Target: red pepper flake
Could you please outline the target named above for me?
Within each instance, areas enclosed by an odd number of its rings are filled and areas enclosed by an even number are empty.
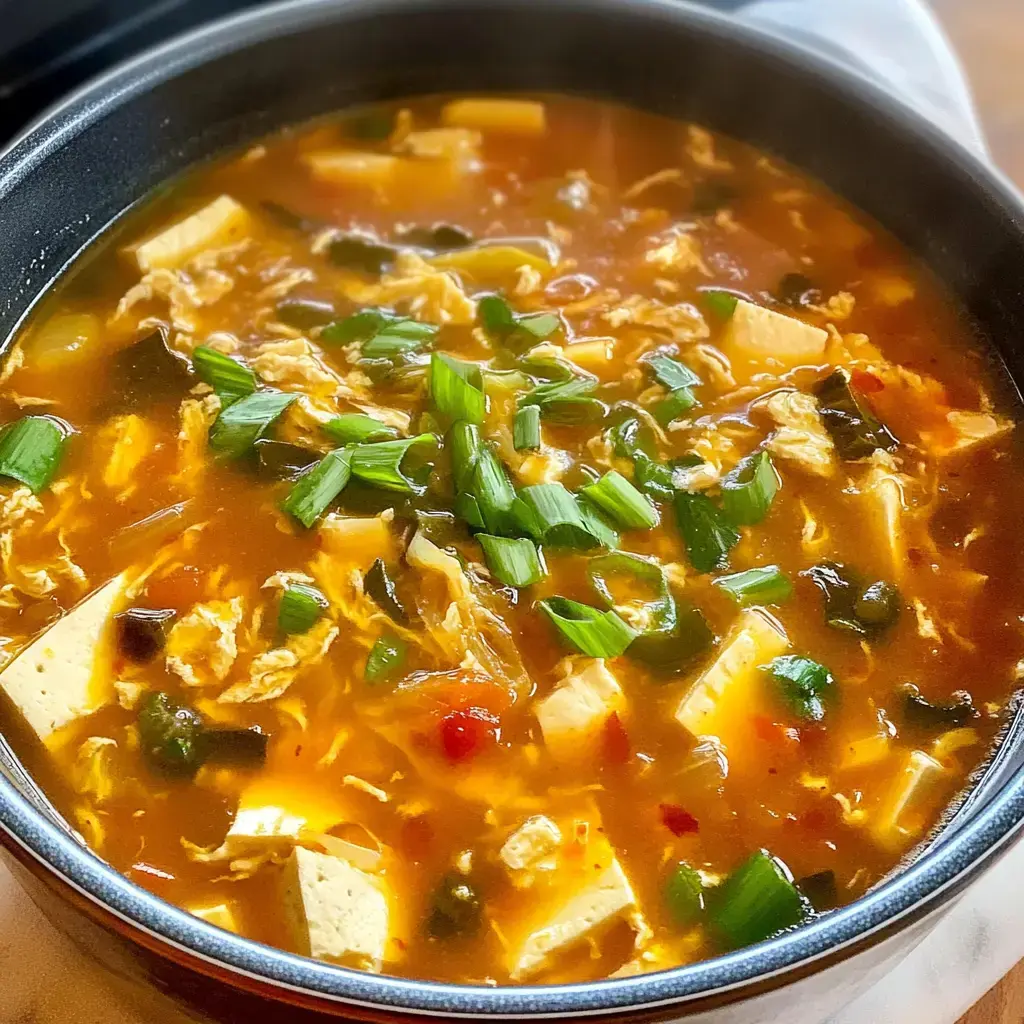
[[[629,736],[617,712],[611,712],[605,723],[603,737],[603,750],[606,760],[612,764],[625,764],[629,759],[631,752]]]
[[[866,394],[877,393],[885,389],[885,385],[883,381],[873,374],[867,371],[859,369],[854,369],[851,374],[851,382],[855,388]]]
[[[691,833],[699,832],[699,824],[696,818],[677,804],[660,803],[659,808],[662,822],[676,837]]]
[[[499,719],[485,708],[471,707],[450,712],[443,717],[440,724],[440,741],[445,758],[454,763],[463,762],[477,755],[486,746],[494,745],[497,741],[499,733]]]

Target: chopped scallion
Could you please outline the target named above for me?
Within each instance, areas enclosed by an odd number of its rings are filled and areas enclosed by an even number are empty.
[[[708,309],[717,316],[724,320],[730,319],[733,315],[739,300],[739,296],[722,289],[704,288],[700,292]]]
[[[778,566],[772,565],[747,570],[713,580],[713,584],[727,593],[741,606],[778,604],[788,599],[793,593],[792,582]]]
[[[70,427],[54,417],[44,416],[26,416],[4,427],[0,434],[0,476],[14,479],[24,484],[36,495],[44,490],[53,478],[58,468],[71,432]]]
[[[478,301],[478,318],[485,332],[491,337],[501,342],[507,349],[517,354],[525,351],[556,332],[560,325],[559,317],[552,313],[516,314],[502,295],[492,294],[481,297]]]
[[[679,492],[676,496],[676,512],[678,524],[684,540],[690,562],[698,572],[707,573],[726,566],[729,551],[739,542],[740,534],[732,525],[724,513],[708,496],[701,493]]]
[[[618,547],[618,538],[614,531],[604,523],[596,511],[582,503],[560,483],[530,485],[520,490],[516,505],[516,514],[520,527],[540,543],[556,547],[589,550],[597,546]]]
[[[477,425],[463,421],[456,421],[448,431],[446,442],[455,488],[460,491],[465,490],[470,484],[474,470],[480,455],[482,443],[480,431]]]
[[[543,560],[536,546],[530,539],[500,537],[481,533],[476,536],[483,548],[487,565],[494,576],[504,584],[515,587],[524,587],[538,582],[546,576]]]
[[[685,862],[679,862],[669,876],[664,887],[664,900],[675,923],[684,928],[690,927],[702,917],[705,906],[704,887],[699,873]]]
[[[402,639],[392,634],[384,634],[376,640],[369,654],[364,671],[364,677],[367,682],[375,684],[386,681],[394,676],[400,669],[406,657],[407,645]]]
[[[517,410],[513,424],[513,439],[514,447],[517,451],[538,450],[541,446],[540,406],[530,405]]]
[[[489,446],[482,445],[471,479],[470,491],[477,501],[479,512],[488,531],[493,534],[503,534],[511,532],[512,521],[510,513],[516,496],[503,465]]]
[[[418,457],[436,450],[439,442],[434,434],[424,433],[411,438],[357,445],[352,449],[351,462],[352,475],[375,487],[391,491],[420,495],[426,492],[426,481],[433,469],[432,463],[423,462],[410,468],[406,466],[406,459],[414,452]]]
[[[591,394],[598,386],[597,380],[591,377],[575,376],[565,380],[559,380],[539,385],[519,399],[520,409],[535,405],[540,408],[540,417],[547,421],[571,425],[600,422],[607,413],[607,407]]]
[[[600,480],[582,488],[581,492],[610,518],[614,524],[623,529],[651,529],[658,525],[660,518],[652,503],[616,470],[609,470]]]
[[[686,365],[664,353],[654,353],[643,360],[650,369],[656,381],[671,392],[681,388],[690,388],[702,385],[702,379]]]
[[[256,441],[263,437],[282,414],[297,398],[297,394],[268,389],[259,391],[238,400],[222,410],[210,430],[209,437],[210,447],[220,455],[231,458],[240,456],[248,452]]]
[[[722,505],[727,516],[735,525],[751,525],[761,522],[765,517],[779,488],[779,479],[768,451],[761,451],[744,459],[724,477],[721,483]]]
[[[461,420],[475,424],[482,424],[486,407],[481,368],[476,364],[459,360],[449,355],[435,352],[432,356],[430,367],[430,392],[433,405],[438,413],[452,421]]]
[[[617,657],[627,650],[637,633],[613,611],[602,611],[593,607],[561,597],[551,597],[538,603],[564,638],[575,648],[585,654],[599,658]]]
[[[325,423],[322,428],[327,435],[339,444],[366,443],[397,439],[399,435],[398,430],[364,414],[355,413],[337,416]]]
[[[690,387],[683,387],[673,390],[664,398],[654,404],[651,411],[657,421],[664,426],[683,415],[698,404],[696,397]]]
[[[467,492],[461,492],[455,497],[454,508],[455,514],[467,524],[471,530],[486,530],[486,524],[477,498]]]
[[[361,356],[366,359],[390,358],[401,353],[418,351],[425,347],[439,330],[437,325],[422,322],[371,307],[325,326],[320,335],[321,340],[335,344],[361,343]]]
[[[312,526],[346,485],[350,479],[353,447],[332,451],[298,479],[282,504],[282,508],[307,528]]]
[[[814,660],[800,655],[784,655],[775,658],[761,669],[772,677],[784,702],[801,718],[808,721],[821,721],[825,714],[827,701],[833,696],[835,689],[835,680],[827,668]]]
[[[219,397],[223,408],[255,392],[259,382],[254,372],[240,361],[202,344],[192,352],[192,363],[194,371],[201,380],[210,386]]]
[[[305,584],[293,583],[284,590],[281,596],[278,611],[278,629],[281,634],[288,635],[305,633],[316,623],[328,606],[327,598],[316,588]]]

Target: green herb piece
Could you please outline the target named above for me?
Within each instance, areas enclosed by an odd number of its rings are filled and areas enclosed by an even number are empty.
[[[165,775],[191,778],[202,764],[203,754],[199,740],[203,730],[203,719],[196,711],[180,703],[165,692],[149,692],[142,698],[138,713],[138,724],[140,744],[144,756],[152,768]]]
[[[296,394],[267,389],[256,392],[238,400],[222,410],[210,430],[209,445],[218,455],[229,458],[237,458],[247,453],[258,439],[262,438],[284,412],[298,398]]]
[[[824,561],[800,573],[811,580],[823,594],[825,602],[825,621],[830,627],[863,636],[879,634],[893,625],[899,617],[902,602],[898,591],[892,584],[881,580],[865,584],[855,571],[839,563]]]
[[[47,416],[26,416],[4,427],[0,433],[0,476],[18,480],[36,495],[46,488],[56,473],[62,459],[71,430],[69,426],[56,418]]]
[[[953,693],[950,700],[945,702],[933,702],[925,698],[914,684],[906,683],[899,691],[903,707],[903,719],[906,724],[919,729],[928,730],[945,730],[962,727],[978,716],[972,697],[967,691],[959,690]]]
[[[657,446],[652,429],[636,415],[627,415],[609,429],[609,437],[615,454],[618,458],[655,460],[657,454]],[[622,405],[612,411],[621,415]]]
[[[581,493],[605,513],[615,525],[623,529],[652,529],[659,524],[660,518],[652,503],[625,478],[615,470],[609,470],[600,480],[582,488]]]
[[[351,466],[354,448],[350,447],[332,451],[297,480],[282,504],[282,509],[295,517],[306,528],[311,527],[348,483],[352,472]]]
[[[411,438],[353,446],[351,457],[351,474],[374,487],[396,492],[422,495],[426,490],[426,482],[434,467],[430,462],[408,468],[405,460],[412,455],[422,457],[426,451],[435,452],[440,440],[433,434],[421,434]]]
[[[822,913],[835,908],[839,905],[839,896],[836,878],[833,870],[824,870],[799,879],[795,884],[799,891],[809,902],[815,911]]]
[[[294,583],[287,586],[281,596],[278,609],[278,631],[285,636],[306,633],[320,618],[328,606],[327,599],[320,590],[307,584]]]
[[[406,642],[393,634],[384,634],[376,640],[368,656],[364,672],[364,679],[369,683],[377,684],[393,678],[400,669],[405,660],[407,649]]]
[[[328,243],[327,253],[331,263],[372,276],[379,276],[391,267],[398,255],[398,249],[363,236],[354,234],[339,234]]]
[[[819,412],[841,458],[848,461],[852,461],[867,458],[877,449],[892,451],[899,447],[899,441],[889,430],[862,402],[860,397],[852,386],[850,373],[842,368],[836,368],[815,386],[814,393],[818,400]]]
[[[476,891],[465,876],[457,872],[450,872],[444,876],[431,897],[431,908],[425,926],[428,936],[437,939],[449,939],[468,936],[478,932],[482,916],[482,903]]]
[[[834,695],[835,681],[829,670],[819,663],[803,656],[795,655],[782,655],[761,668],[774,680],[785,703],[802,719],[816,722],[824,719],[826,702]]]
[[[513,441],[515,450],[520,451],[541,449],[541,428],[540,424],[541,414],[540,406],[530,405],[519,409],[516,413],[513,424]]]
[[[333,418],[324,424],[322,430],[333,440],[343,445],[354,443],[366,443],[397,439],[399,435],[398,430],[364,414],[344,414]]]
[[[546,575],[543,559],[532,541],[528,539],[500,537],[481,533],[476,536],[483,549],[487,566],[497,579],[508,586],[523,587],[540,582]]]
[[[796,888],[789,869],[779,860],[762,849],[754,854],[728,877],[708,899],[710,921],[719,938],[730,948],[741,948],[764,940],[803,921],[809,914],[808,906]]]
[[[504,347],[516,354],[526,351],[556,332],[561,324],[559,317],[552,313],[516,314],[503,297],[497,294],[481,296],[478,302],[478,319],[485,332],[492,338],[501,342]]]
[[[460,226],[438,222],[428,227],[414,226],[401,231],[396,235],[403,244],[414,246],[436,252],[446,252],[466,248],[474,244],[475,238]]]
[[[712,581],[714,585],[724,591],[741,606],[779,604],[789,599],[793,592],[793,586],[786,574],[776,565],[754,568],[726,576],[719,577]]]
[[[442,416],[452,421],[460,420],[475,424],[483,423],[486,407],[481,368],[478,364],[462,361],[443,353],[434,352],[431,357],[430,372],[430,394],[434,409]]]
[[[665,903],[674,922],[679,927],[688,928],[694,925],[703,915],[705,908],[704,887],[698,872],[685,862],[679,862],[669,875],[663,890]]]
[[[706,288],[699,291],[707,308],[720,319],[727,320],[731,318],[735,312],[740,297],[726,290]]]
[[[759,523],[765,518],[779,488],[779,479],[768,452],[762,451],[744,459],[722,479],[721,486],[722,507],[729,519],[736,525],[751,525]]]
[[[328,324],[335,319],[335,309],[331,303],[309,299],[296,298],[283,300],[277,304],[275,311],[277,319],[281,322],[300,330],[305,331]]]
[[[791,272],[784,275],[780,280],[775,291],[775,297],[779,303],[793,307],[803,307],[821,303],[822,293],[806,275],[798,272]]]
[[[396,623],[403,624],[408,621],[408,614],[397,594],[396,584],[391,577],[383,560],[379,558],[374,561],[364,577],[364,592],[374,600],[382,610],[392,618]]]
[[[254,443],[257,460],[257,469],[260,476],[273,480],[295,480],[312,465],[319,461],[320,455],[317,451],[294,444],[264,438]]]
[[[636,632],[613,611],[604,611],[561,597],[551,597],[538,603],[565,640],[580,652],[598,658],[612,658],[624,653],[636,636]]]
[[[706,494],[681,492],[675,498],[677,519],[691,564],[699,572],[709,572],[726,567],[729,551],[740,541],[740,534],[732,525],[723,511]]]
[[[194,350],[192,356],[193,368],[200,380],[209,385],[219,397],[223,408],[255,392],[258,388],[259,382],[254,372],[242,362],[202,344]]]

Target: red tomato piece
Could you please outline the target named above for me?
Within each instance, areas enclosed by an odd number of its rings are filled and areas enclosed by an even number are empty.
[[[608,763],[621,765],[627,762],[631,754],[631,747],[628,734],[617,712],[612,712],[605,722],[603,737],[603,753]]]
[[[699,824],[696,818],[680,806],[675,804],[661,803],[659,807],[662,823],[676,836],[681,836],[687,834],[699,832]]]
[[[865,370],[856,369],[851,372],[851,382],[855,388],[866,394],[877,393],[884,390],[885,386],[884,382],[876,376]]]
[[[492,746],[497,742],[499,731],[499,719],[488,710],[476,706],[448,712],[442,719],[440,725],[440,741],[445,757],[453,763],[463,762],[477,755],[486,746]]]

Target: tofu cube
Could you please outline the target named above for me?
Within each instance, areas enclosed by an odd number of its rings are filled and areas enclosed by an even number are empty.
[[[507,99],[468,98],[449,102],[442,108],[441,117],[443,124],[450,127],[459,127],[521,135],[540,135],[546,131],[546,112],[543,103],[531,101]]]
[[[211,247],[223,247],[245,238],[250,228],[251,219],[247,210],[228,195],[222,195],[201,209],[128,250],[134,257],[140,271],[144,273],[157,269],[181,267],[200,252]]]
[[[54,746],[59,731],[71,722],[95,712],[115,698],[110,672],[103,669],[110,664],[113,643],[111,621],[113,614],[120,606],[126,581],[123,576],[117,576],[64,615],[16,657],[0,674],[0,684],[42,742]]]
[[[536,712],[547,748],[555,759],[564,762],[578,761],[589,756],[599,742],[604,724],[613,712],[622,712],[625,708],[625,698],[617,681],[601,659],[592,659],[584,668],[571,672],[552,693],[537,704]]]
[[[374,876],[355,868],[347,860],[297,847],[285,866],[284,885],[284,903],[299,950],[305,955],[320,959],[349,963],[379,972],[383,963],[389,935],[389,906],[382,882]]]
[[[923,832],[928,820],[928,814],[935,806],[931,799],[935,786],[939,784],[945,773],[943,765],[923,751],[913,750],[906,757],[901,771],[878,811],[871,817],[869,828],[874,839],[882,847],[898,851]]]
[[[826,331],[793,318],[740,299],[726,329],[721,346],[731,363],[733,375],[738,383],[744,383],[757,373],[783,373],[802,365],[813,365],[823,362],[828,335]]]
[[[675,718],[694,736],[712,735],[718,737],[731,756],[743,745],[740,730],[745,730],[751,716],[751,710],[760,704],[757,670],[785,651],[790,643],[781,626],[765,613],[757,609],[750,609],[743,614],[714,661],[696,681],[677,707]]]
[[[207,922],[223,929],[237,934],[240,930],[235,911],[235,904],[231,901],[185,905],[185,910]]]
[[[401,158],[388,154],[342,150],[326,150],[308,153],[303,159],[315,179],[329,184],[365,187],[384,187],[390,184],[397,174],[402,163]]]
[[[529,870],[536,867],[555,852],[562,843],[562,834],[557,824],[551,819],[543,815],[535,815],[528,819],[508,837],[499,852],[500,858],[511,871]]]

